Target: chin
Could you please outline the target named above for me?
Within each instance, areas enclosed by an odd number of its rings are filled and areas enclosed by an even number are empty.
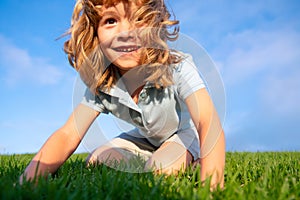
[[[113,64],[119,68],[119,69],[124,71],[128,71],[137,67],[141,65],[137,62],[135,61],[126,61],[124,62],[114,62]]]

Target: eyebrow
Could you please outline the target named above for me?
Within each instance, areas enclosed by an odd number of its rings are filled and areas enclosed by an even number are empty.
[[[101,13],[101,17],[102,17],[106,15],[115,15],[119,14],[115,11],[109,10],[110,11],[105,11]]]
[[[102,12],[100,16],[102,17],[106,15],[120,15],[120,13],[115,9],[112,8],[115,6],[111,6],[113,7],[110,7],[106,9]],[[132,14],[130,13],[125,10],[125,16],[129,17],[128,16]]]

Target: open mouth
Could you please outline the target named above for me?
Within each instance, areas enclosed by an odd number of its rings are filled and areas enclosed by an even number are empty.
[[[128,53],[136,51],[141,48],[139,47],[141,46],[120,46],[122,47],[112,48],[116,51],[119,52]]]

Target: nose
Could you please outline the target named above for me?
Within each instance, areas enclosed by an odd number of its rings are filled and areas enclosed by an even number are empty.
[[[128,41],[126,40],[133,39],[135,37],[134,30],[133,26],[131,22],[127,20],[122,21],[119,25],[119,31],[118,36],[117,36],[119,40],[124,41]]]

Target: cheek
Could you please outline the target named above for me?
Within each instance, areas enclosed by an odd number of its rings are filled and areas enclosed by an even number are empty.
[[[102,51],[103,51],[104,54],[106,54],[110,46],[111,42],[112,41],[108,38],[109,36],[102,32],[102,33],[99,34],[98,32],[98,41]]]
[[[107,46],[106,42],[107,43],[108,42],[107,37],[105,34],[101,33],[102,34],[98,34],[98,40],[100,45],[103,46]]]
[[[97,32],[98,38],[100,45],[105,44],[110,42],[108,41],[111,41],[114,34],[110,31],[100,28],[98,28]]]

